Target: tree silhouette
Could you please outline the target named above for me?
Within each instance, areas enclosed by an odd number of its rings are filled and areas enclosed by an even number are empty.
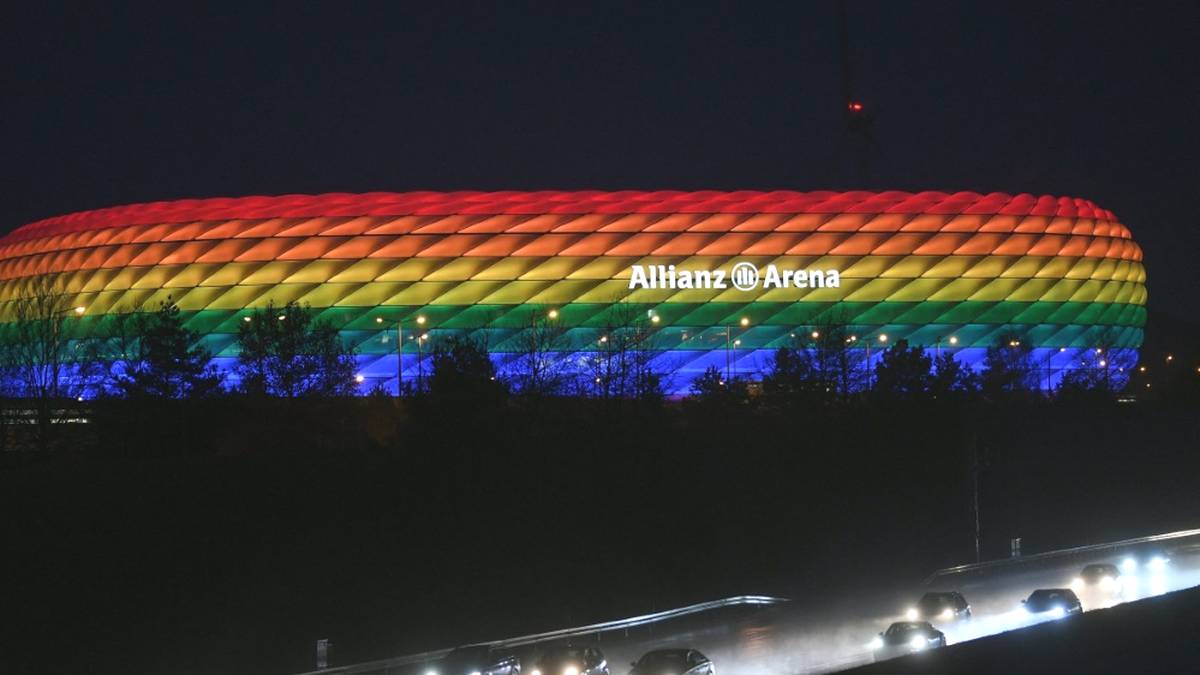
[[[132,322],[132,331],[121,331],[122,335],[130,333],[134,336],[129,353],[124,354],[124,364],[114,377],[117,390],[125,397],[181,399],[208,396],[220,391],[222,377],[211,363],[211,353],[199,343],[200,335],[184,327],[178,306],[169,298],[155,311],[120,316],[118,322]]]
[[[5,308],[7,321],[0,333],[0,360],[7,394],[33,402],[37,448],[44,451],[50,449],[58,426],[53,419],[87,392],[97,374],[96,361],[92,356],[79,328],[80,312],[72,306],[69,296],[59,284],[46,277],[39,277],[24,289],[22,294]]]
[[[964,366],[954,358],[953,354],[947,352],[940,355],[934,362],[934,369],[930,379],[930,392],[936,398],[968,395],[978,390],[977,378],[972,370]]]
[[[689,402],[693,405],[704,409],[723,408],[743,405],[749,402],[749,392],[748,383],[740,377],[736,376],[727,381],[721,370],[714,366],[709,366],[702,375],[692,381]]]
[[[538,308],[532,311],[527,318],[526,324],[515,339],[518,353],[509,375],[518,393],[528,397],[558,396],[566,393],[570,379],[566,370],[567,363],[563,352],[566,348],[566,329],[555,310],[546,310]]]
[[[242,390],[250,394],[295,398],[305,396],[348,396],[355,392],[353,353],[342,342],[335,328],[327,322],[315,319],[310,307],[291,302],[278,308],[273,301],[246,317],[238,329],[239,362],[236,371],[241,381]]]
[[[1018,334],[1010,331],[1000,333],[987,349],[981,381],[983,392],[991,396],[1000,396],[1024,393],[1034,390],[1038,383],[1038,374],[1032,359],[1032,344],[1027,340],[1022,340]]]
[[[507,393],[505,386],[497,377],[494,365],[483,342],[464,336],[454,336],[436,344],[431,358],[432,372],[429,377],[425,394],[430,403],[460,412],[467,411],[472,407],[496,405]]]
[[[664,396],[663,374],[654,368],[653,360],[656,355],[655,345],[658,334],[653,320],[638,307],[625,302],[615,302],[605,314],[605,322],[596,338],[594,350],[587,361],[593,385],[589,388],[595,396],[602,399],[635,399],[643,401],[661,401]]]
[[[914,398],[926,394],[931,388],[931,372],[932,360],[921,347],[915,346],[910,347],[906,339],[899,339],[884,351],[875,369],[874,393],[885,398]]]

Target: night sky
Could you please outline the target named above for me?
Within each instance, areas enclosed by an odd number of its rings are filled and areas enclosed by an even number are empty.
[[[866,176],[847,173],[836,3],[618,4],[418,3],[279,3],[205,4],[197,8],[113,3],[6,10],[2,185],[4,229],[55,214],[125,203],[185,197],[417,189],[926,189],[1048,193],[1089,198],[1117,213],[1146,251],[1152,309],[1189,317],[1200,313],[1197,282],[1200,71],[1195,42],[1200,33],[1200,4],[949,2],[849,2],[848,13],[857,96],[875,113],[877,144]]]

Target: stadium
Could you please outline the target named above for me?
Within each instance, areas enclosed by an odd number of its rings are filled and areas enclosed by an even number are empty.
[[[609,331],[632,322],[653,336],[642,343],[672,392],[683,393],[710,365],[734,375],[758,378],[781,346],[800,346],[823,326],[843,325],[864,351],[902,338],[977,368],[999,335],[1015,334],[1033,346],[1032,358],[1044,371],[1040,386],[1053,387],[1065,370],[1090,364],[1085,355],[1104,348],[1114,363],[1133,364],[1142,341],[1147,293],[1141,250],[1115,215],[1086,200],[1053,196],[927,192],[508,191],[338,194],[181,200],[123,206],[54,217],[20,227],[0,240],[0,322],[12,322],[14,301],[51,286],[79,309],[78,338],[100,337],[106,315],[152,309],[171,298],[226,372],[236,363],[238,325],[255,308],[294,301],[309,305],[353,346],[363,389],[393,390],[428,370],[431,345],[449,335],[468,335],[485,343],[501,374],[512,368],[540,326],[553,325],[557,332],[548,349],[565,369],[584,373]],[[637,270],[663,275],[722,278],[724,285],[637,284]],[[764,284],[773,267],[795,281],[820,272],[822,283]]]

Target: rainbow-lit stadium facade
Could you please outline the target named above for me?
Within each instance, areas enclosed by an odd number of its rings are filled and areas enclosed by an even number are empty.
[[[1114,215],[1086,200],[1051,196],[925,192],[809,192],[547,191],[543,192],[421,192],[230,198],[160,202],[81,212],[25,225],[0,240],[0,308],[48,281],[85,309],[80,326],[99,326],[105,314],[153,306],[171,297],[227,371],[235,363],[237,325],[254,308],[293,301],[308,304],[355,348],[364,390],[378,386],[394,391],[397,381],[396,325],[430,335],[431,340],[461,332],[484,338],[502,372],[511,365],[534,318],[552,310],[564,333],[555,348],[565,363],[582,363],[595,348],[616,304],[654,318],[654,367],[667,373],[671,391],[686,391],[692,379],[711,365],[753,378],[767,368],[774,350],[819,325],[846,324],[868,344],[880,334],[945,351],[975,368],[998,335],[1012,331],[1034,345],[1034,360],[1045,365],[1047,387],[1100,343],[1132,362],[1142,341],[1147,294],[1141,250]],[[630,288],[631,268],[672,264],[677,269],[728,270],[737,263],[839,271],[837,287],[726,289]],[[428,348],[406,339],[401,364],[405,380],[427,369]]]

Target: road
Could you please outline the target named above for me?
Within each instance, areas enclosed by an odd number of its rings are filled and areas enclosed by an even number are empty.
[[[1113,593],[1090,588],[1078,592],[1085,612],[1200,585],[1200,534],[1152,545],[1126,546],[944,574],[922,584],[886,586],[848,593],[836,603],[817,604],[798,599],[771,606],[730,607],[623,629],[592,631],[569,638],[573,645],[597,645],[604,651],[613,675],[625,675],[632,661],[653,648],[684,647],[699,649],[712,659],[719,675],[799,675],[833,672],[873,661],[869,642],[893,621],[904,620],[904,612],[926,590],[958,590],[972,605],[973,618],[949,625],[936,625],[952,644],[1056,619],[1027,616],[1019,604],[1034,588],[1067,587],[1086,563],[1098,562],[1120,563],[1129,556],[1146,561],[1154,552],[1169,551],[1170,561],[1162,571],[1152,571],[1143,563],[1138,571],[1123,576],[1121,589]],[[421,675],[436,667],[436,659],[424,658],[367,669],[334,669],[347,673],[385,673],[389,675]],[[569,641],[561,638],[550,641],[503,640],[497,647],[520,654],[527,673],[535,656],[548,646]]]

